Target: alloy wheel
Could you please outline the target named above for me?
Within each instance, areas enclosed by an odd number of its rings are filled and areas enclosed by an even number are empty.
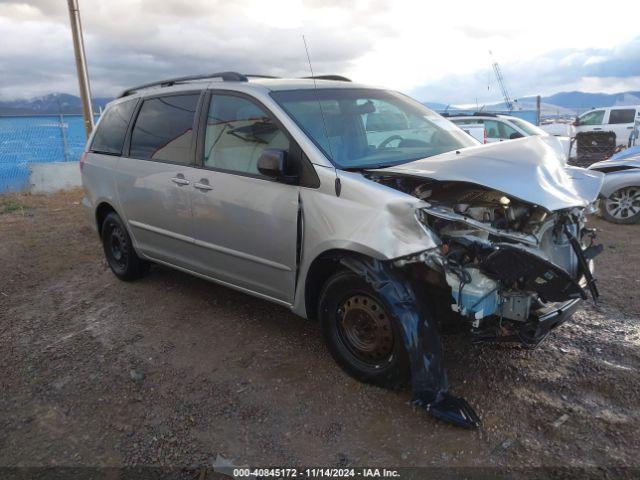
[[[615,191],[610,197],[605,200],[605,207],[608,213],[613,217],[620,220],[625,220],[640,213],[640,187],[628,187]]]

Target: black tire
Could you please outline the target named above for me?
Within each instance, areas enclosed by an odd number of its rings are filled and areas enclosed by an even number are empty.
[[[602,218],[610,222],[620,224],[634,224],[640,222],[640,187],[624,187],[614,192],[607,198],[601,198],[600,202]]]
[[[403,342],[401,326],[396,318],[391,314],[388,306],[366,281],[351,271],[342,271],[333,275],[325,284],[320,295],[318,316],[320,320],[324,337],[331,354],[344,371],[359,381],[390,389],[398,389],[405,385],[410,378],[409,359]],[[357,314],[367,323],[374,323],[375,347],[359,340],[351,341],[354,321],[347,318],[356,318]],[[373,312],[379,312],[378,316],[386,316],[380,322],[371,316]],[[364,351],[355,344],[364,345],[370,351]],[[352,306],[346,307],[349,301],[354,302]],[[391,337],[390,343],[386,335]],[[364,305],[365,299],[369,305]]]
[[[132,281],[143,277],[149,271],[149,263],[139,257],[136,253],[129,235],[123,221],[114,211],[107,215],[102,224],[101,235],[105,257],[113,273],[120,279],[126,281]]]

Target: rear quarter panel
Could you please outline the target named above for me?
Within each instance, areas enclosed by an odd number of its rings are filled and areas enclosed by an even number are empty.
[[[91,221],[93,228],[97,228],[96,219],[96,210],[99,205],[104,202],[108,203],[119,213],[120,207],[118,203],[115,180],[117,170],[120,157],[113,155],[108,155],[89,152],[82,168],[82,181],[85,193],[83,204],[87,211],[87,217]]]

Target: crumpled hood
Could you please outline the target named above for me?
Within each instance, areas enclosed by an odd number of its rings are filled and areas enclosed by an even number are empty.
[[[551,211],[579,206],[583,207],[596,200],[601,188],[604,175],[600,172],[574,167],[565,167],[551,143],[554,137],[532,136],[510,141],[490,144],[458,150],[396,166],[375,170],[379,173],[386,172],[428,178],[440,181],[456,181],[473,183],[497,190],[526,202],[541,206]]]

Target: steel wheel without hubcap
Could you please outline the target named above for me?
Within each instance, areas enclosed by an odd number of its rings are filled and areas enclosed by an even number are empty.
[[[149,263],[141,259],[137,254],[134,248],[130,237],[122,220],[114,211],[107,214],[100,228],[103,248],[107,262],[115,275],[122,280],[128,281],[137,279],[143,277],[148,271],[149,267]]]
[[[391,322],[386,312],[379,302],[367,295],[353,295],[344,300],[337,312],[339,333],[342,341],[352,354],[361,361],[371,366],[376,367],[388,362],[392,356],[394,343]]]
[[[125,234],[121,227],[117,225],[113,225],[110,233],[109,244],[111,259],[120,269],[125,269],[127,265],[127,258],[128,254],[127,241]]]
[[[624,222],[634,221],[636,217],[640,217],[640,187],[627,187],[616,191],[608,198],[605,199],[604,205],[606,212],[611,219],[615,221]]]

